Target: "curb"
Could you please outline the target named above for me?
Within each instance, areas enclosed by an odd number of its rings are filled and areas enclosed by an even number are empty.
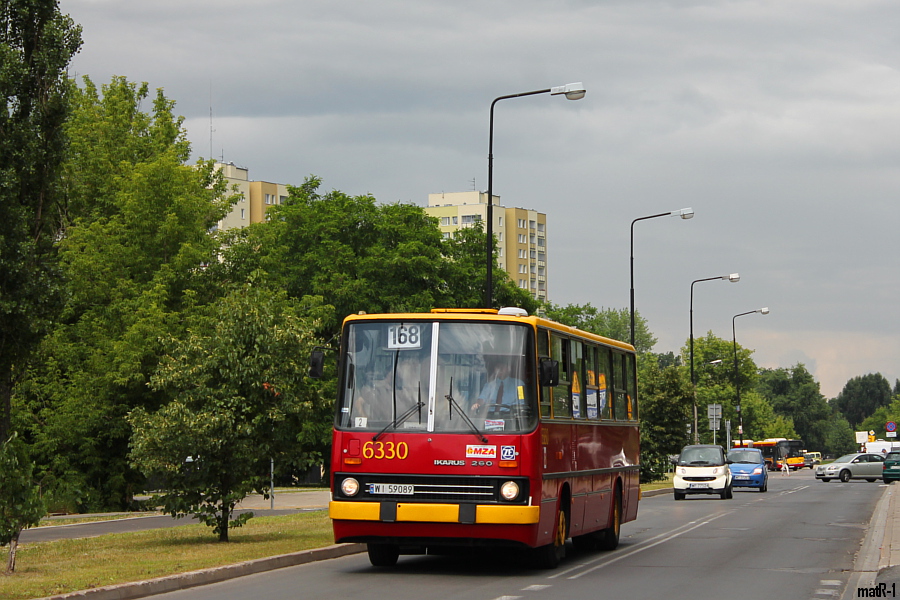
[[[661,489],[650,490],[646,492],[642,492],[641,497],[650,497],[660,495],[668,494],[672,494],[675,488],[659,488]]]
[[[841,596],[841,600],[855,600],[857,589],[874,587],[876,578],[880,570],[886,566],[882,553],[883,544],[888,532],[886,528],[892,493],[892,486],[886,486],[876,506],[872,516],[867,526],[863,541],[855,556],[846,586]]]
[[[365,552],[366,544],[337,544],[332,546],[238,563],[226,566],[200,570],[136,582],[118,584],[46,597],[36,600],[131,600],[183,589],[225,581],[234,578],[265,572],[275,569],[293,566]]]

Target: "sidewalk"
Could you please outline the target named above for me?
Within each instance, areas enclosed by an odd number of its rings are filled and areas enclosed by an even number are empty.
[[[274,497],[274,509],[298,509],[327,508],[330,498],[330,492],[326,490],[320,491],[282,491],[276,490]],[[263,511],[272,508],[272,499],[265,499],[260,495],[247,496],[235,509],[247,509],[257,511]],[[265,512],[260,512],[259,516],[264,516]]]
[[[900,584],[900,486],[891,484],[885,487],[869,523],[865,537],[854,562],[853,569],[841,600],[856,600],[861,597],[892,597],[895,584]],[[863,589],[863,596],[857,593]]]

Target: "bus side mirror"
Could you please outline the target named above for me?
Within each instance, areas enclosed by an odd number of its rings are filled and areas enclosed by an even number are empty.
[[[557,360],[549,359],[542,359],[539,366],[539,370],[540,386],[545,387],[554,387],[558,385],[559,381],[559,364]]]
[[[320,378],[323,376],[324,368],[324,351],[315,348],[310,354],[309,363],[309,376],[313,378]]]

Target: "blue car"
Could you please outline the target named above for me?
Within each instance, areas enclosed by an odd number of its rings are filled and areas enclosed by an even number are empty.
[[[762,492],[767,492],[768,472],[761,450],[754,448],[737,448],[728,452],[727,457],[733,478],[732,483],[733,487],[746,487],[755,488]]]

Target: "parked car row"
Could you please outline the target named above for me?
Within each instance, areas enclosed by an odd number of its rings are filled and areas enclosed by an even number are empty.
[[[890,452],[885,455],[874,453],[853,453],[842,456],[828,464],[816,466],[815,478],[827,482],[836,479],[845,482],[855,479],[864,479],[870,482],[874,482],[880,479],[886,484],[900,479],[900,452]]]
[[[675,500],[682,500],[689,494],[719,495],[721,499],[732,499],[734,487],[746,487],[758,489],[761,493],[767,491],[768,474],[764,457],[760,449],[750,448],[736,448],[726,454],[723,448],[717,445],[691,445],[685,447],[675,461],[675,474],[673,479],[674,495]]]

